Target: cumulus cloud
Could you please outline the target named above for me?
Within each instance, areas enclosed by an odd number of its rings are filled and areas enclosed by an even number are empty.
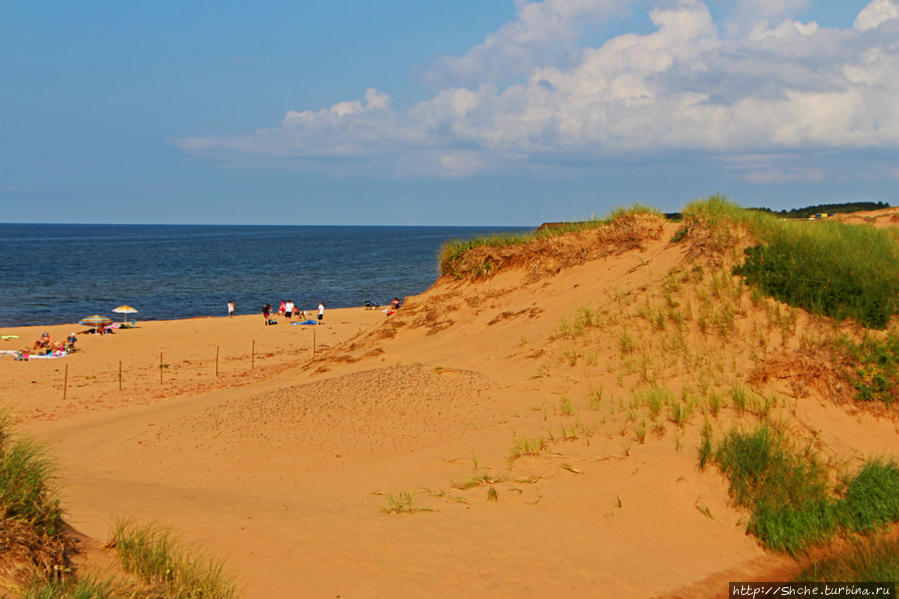
[[[535,68],[551,65],[570,65],[576,62],[582,51],[576,42],[583,32],[606,22],[627,9],[631,0],[545,0],[541,2],[525,2],[518,0],[517,18],[486,37],[484,41],[461,56],[441,56],[423,73],[422,78],[434,85],[476,86],[488,83],[497,83],[519,76],[525,76]]]
[[[595,161],[625,155],[687,151],[746,156],[824,149],[896,148],[899,144],[899,51],[896,0],[872,0],[859,14],[853,29],[834,29],[792,19],[809,4],[806,0],[739,0],[739,9],[756,13],[752,26],[738,35],[717,24],[701,0],[659,0],[649,14],[654,29],[648,33],[619,35],[596,47],[578,47],[580,37],[628,7],[624,0],[546,0],[542,2],[518,2],[518,17],[462,56],[442,59],[430,69],[442,83],[432,96],[404,110],[393,109],[388,95],[370,88],[360,100],[341,102],[320,110],[288,111],[279,126],[243,135],[179,140],[180,146],[192,152],[292,157],[305,167],[344,173],[365,171],[387,176],[463,176],[495,169],[560,163],[574,154]],[[749,168],[732,161],[726,163],[751,182],[818,181],[827,174],[813,165],[759,165]]]
[[[899,5],[893,0],[873,0],[859,13],[853,25],[854,29],[861,31],[866,31],[877,28],[878,26],[887,21],[899,18]]]
[[[730,14],[725,27],[729,34],[736,36],[743,35],[759,26],[766,26],[788,20],[800,14],[812,4],[811,0],[725,0],[724,4],[730,9]]]

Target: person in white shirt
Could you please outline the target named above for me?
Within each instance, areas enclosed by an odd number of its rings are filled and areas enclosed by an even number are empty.
[[[320,322],[324,320],[323,319],[325,309],[322,303],[320,302],[319,301],[318,308],[318,319]]]

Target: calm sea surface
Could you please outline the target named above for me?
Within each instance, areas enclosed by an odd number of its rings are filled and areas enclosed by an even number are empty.
[[[420,293],[436,281],[438,248],[448,239],[469,237],[522,228],[424,227],[116,225],[0,224],[0,326],[71,323],[95,313],[119,319],[111,310],[124,303],[139,309],[136,319],[147,320],[226,315],[226,301],[234,299],[239,314],[257,313],[266,301],[276,308],[282,299],[291,299],[302,308],[313,309],[320,300],[327,307],[361,306],[367,300],[383,304],[394,298]]]

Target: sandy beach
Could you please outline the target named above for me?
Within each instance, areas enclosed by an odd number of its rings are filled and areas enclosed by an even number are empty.
[[[669,241],[677,227],[669,223],[647,231],[642,240],[559,266],[551,261],[505,270],[490,279],[471,282],[443,279],[392,315],[362,308],[328,310],[324,326],[263,325],[261,315],[137,323],[138,327],[104,336],[79,335],[78,352],[63,359],[23,362],[0,358],[0,402],[10,407],[21,429],[44,441],[59,464],[59,484],[69,523],[101,545],[116,517],[169,526],[183,538],[224,556],[249,597],[701,597],[718,595],[728,580],[758,576],[782,579],[796,570],[792,560],[765,551],[745,530],[747,512],[731,506],[724,478],[714,469],[698,470],[696,455],[702,421],[699,407],[684,423],[671,416],[654,417],[634,401],[647,380],[660,381],[685,397],[695,387],[683,364],[692,359],[715,380],[747,380],[749,358],[795,359],[803,324],[783,344],[753,336],[770,313],[740,296],[739,334],[722,354],[720,338],[691,329],[682,337],[690,352],[664,348],[675,339],[672,326],[662,332],[640,314],[643,305],[662,305],[662,282],[685,261],[685,249]],[[785,415],[813,432],[827,454],[850,462],[865,454],[898,455],[894,415],[841,408],[796,367],[779,368],[767,386]],[[20,339],[1,342],[4,350],[31,344],[44,329],[59,340],[78,326],[4,328]],[[586,305],[609,323],[586,337],[564,333]],[[742,423],[743,415],[725,406],[713,416],[722,423]],[[638,350],[625,351],[624,334]]]

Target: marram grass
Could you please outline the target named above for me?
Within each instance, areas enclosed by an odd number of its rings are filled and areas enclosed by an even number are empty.
[[[782,219],[763,212],[744,209],[720,196],[712,196],[706,200],[690,203],[684,210],[684,231],[701,224],[707,227],[721,250],[735,239],[734,230],[737,226],[745,227],[757,241],[757,245],[746,248],[744,262],[735,268],[735,273],[744,277],[748,285],[790,305],[839,320],[851,318],[868,327],[883,329],[899,310],[899,245],[893,232],[862,225],[850,225],[834,221],[803,221]]]
[[[783,432],[764,424],[751,432],[731,431],[713,449],[709,434],[705,431],[699,454],[700,468],[713,461],[730,481],[730,492],[735,504],[751,509],[751,515],[747,529],[767,547],[794,555],[802,553],[806,548],[829,540],[839,531],[874,531],[899,520],[899,466],[894,462],[882,459],[870,459],[853,475],[848,477],[841,492],[829,486],[827,470],[810,450],[798,451],[788,440]]]
[[[594,217],[584,221],[565,223],[554,226],[523,233],[508,233],[477,237],[466,240],[450,240],[443,245],[439,253],[440,275],[458,275],[458,265],[465,253],[475,248],[487,246],[497,248],[526,245],[532,241],[606,226],[618,219],[630,215],[645,214],[663,217],[662,213],[656,209],[649,206],[635,204],[629,208],[616,208],[605,218]],[[489,274],[497,267],[489,263],[482,266],[483,274]]]
[[[184,599],[232,599],[237,596],[237,584],[225,571],[223,562],[204,553],[186,549],[166,530],[150,525],[140,525],[124,521],[116,524],[112,532],[109,545],[115,547],[124,570],[135,575],[145,583],[156,589],[160,597]]]

